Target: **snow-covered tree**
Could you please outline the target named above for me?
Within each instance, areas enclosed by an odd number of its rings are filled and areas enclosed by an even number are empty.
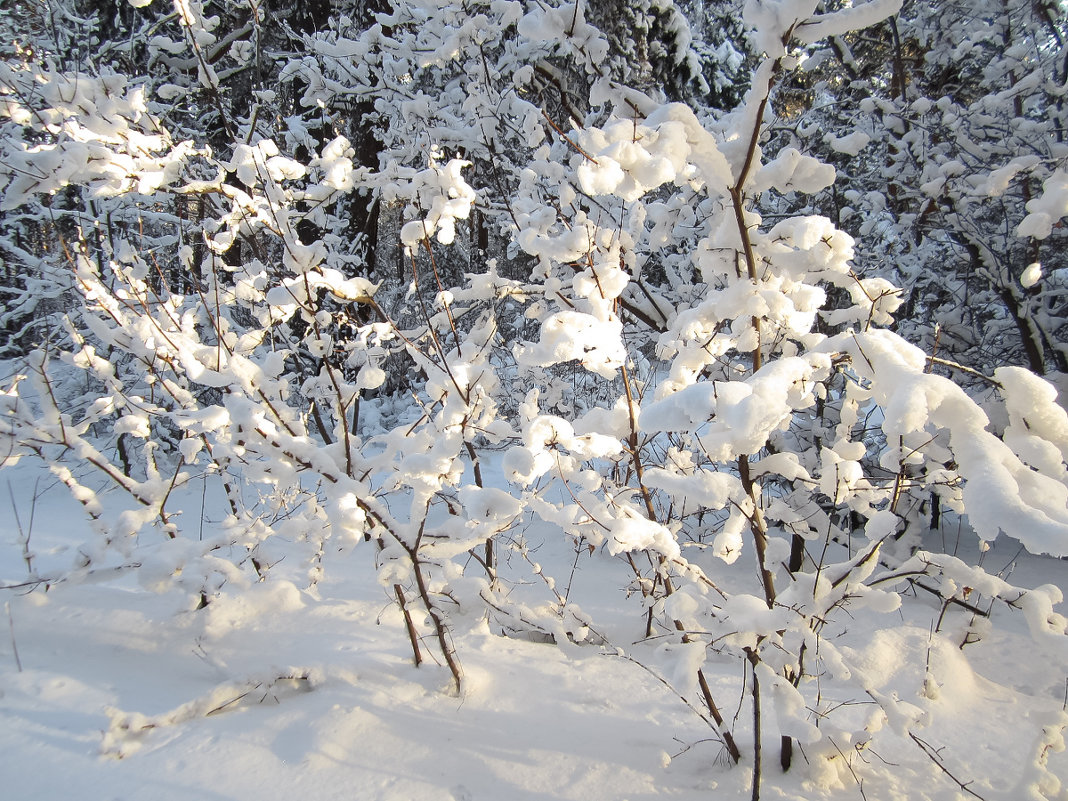
[[[1022,364],[1041,374],[1065,372],[1064,245],[1050,205],[1064,164],[1063,99],[1066,16],[1061,3],[993,2],[906,3],[901,12],[871,32],[837,37],[808,55],[803,113],[784,114],[782,129],[803,147],[826,154],[844,172],[832,195],[818,201],[860,242],[856,265],[867,274],[887,276],[904,289],[905,310],[898,329],[935,358],[959,363],[988,375],[1000,364]],[[971,380],[966,372],[957,369],[958,379]]]

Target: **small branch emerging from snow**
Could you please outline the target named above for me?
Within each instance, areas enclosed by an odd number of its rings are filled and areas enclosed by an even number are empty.
[[[969,786],[972,782],[963,782],[950,772],[943,761],[940,753],[941,749],[936,748],[916,735],[912,732],[908,732],[909,736],[917,745],[947,777],[951,780],[963,791],[974,797],[984,801],[983,797],[971,790]]]
[[[680,693],[666,680],[645,664],[621,651],[621,650],[603,652],[607,656],[621,658],[631,662],[645,671],[655,679],[680,700],[704,722],[719,734],[721,743],[731,755],[733,760],[737,761],[733,754],[737,752],[737,747],[729,747],[723,735],[729,733],[725,728],[718,726],[684,696]],[[731,741],[733,746],[733,737]]]
[[[23,672],[23,669],[17,647],[14,629],[13,619],[10,606],[10,602],[5,602],[5,608],[7,613],[13,654],[18,673]]]
[[[935,364],[953,369],[983,380],[1000,389],[1002,385],[999,381],[982,373],[977,370],[947,359],[933,356],[927,356],[927,362],[932,365]]]

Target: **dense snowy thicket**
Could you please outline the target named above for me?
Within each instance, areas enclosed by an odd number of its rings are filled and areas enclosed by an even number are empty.
[[[366,558],[399,608],[415,662],[435,660],[464,694],[462,633],[473,628],[639,659],[654,644],[668,685],[705,719],[729,763],[745,763],[754,796],[788,769],[824,785],[856,777],[851,759],[889,737],[907,738],[944,770],[939,753],[920,735],[935,710],[882,691],[856,650],[837,643],[861,609],[893,624],[904,597],[919,589],[969,620],[959,632],[932,630],[931,641],[965,648],[987,638],[995,605],[1016,609],[1041,647],[1064,655],[1068,627],[1057,586],[1021,587],[933,544],[946,527],[968,526],[982,546],[1006,533],[1034,554],[1068,557],[1068,415],[1056,388],[1067,370],[1063,217],[1068,215],[1064,106],[1067,22],[1061,3],[749,0],[743,4],[639,0],[627,3],[405,0],[299,4],[299,14],[275,1],[20,2],[0,12],[0,221],[7,365],[0,414],[3,465],[39,458],[82,506],[94,530],[70,565],[10,578],[10,590],[134,576],[144,589],[183,594],[189,614],[203,614],[221,597],[273,581],[309,594],[351,558]],[[598,558],[614,566],[602,574],[635,626],[623,640],[570,597],[577,565]],[[1050,698],[1051,722],[1011,788],[1018,798],[1063,798],[1048,754],[1061,748],[1068,715]],[[538,562],[527,531],[553,532],[574,556],[553,575]],[[223,491],[226,519],[207,528],[187,489]],[[746,698],[746,722],[725,711],[738,694]]]

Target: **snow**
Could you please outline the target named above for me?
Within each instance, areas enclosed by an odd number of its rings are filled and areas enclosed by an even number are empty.
[[[1055,223],[1068,213],[1068,173],[1059,169],[1044,181],[1042,194],[1026,203],[1028,213],[1020,223],[1016,232],[1018,236],[1039,239],[1048,238],[1051,234]]]
[[[1057,401],[1058,393],[1053,385],[1023,368],[1007,366],[995,370],[995,377],[1001,385],[1009,423],[1004,434],[1004,441],[1027,463],[1046,474],[1068,482],[1068,413]]]
[[[535,365],[548,365],[575,359],[588,369],[606,378],[613,377],[626,356],[621,340],[622,325],[619,320],[598,320],[595,316],[579,312],[562,311],[549,316],[542,324],[541,337],[538,343],[516,347],[516,359],[523,363]]]
[[[1037,466],[1051,468],[1051,472],[1030,469],[1011,449],[1012,435],[1004,443],[988,430],[989,418],[958,386],[941,377],[924,373],[926,360],[924,353],[887,330],[874,330],[862,335],[841,335],[828,340],[822,347],[831,348],[839,344],[856,355],[854,366],[862,376],[878,372],[885,381],[874,394],[885,416],[882,428],[890,440],[930,430],[930,426],[948,431],[950,445],[964,481],[963,496],[973,527],[982,539],[993,541],[1000,532],[1012,532],[1031,552],[1068,555],[1068,486],[1064,482],[1064,470],[1059,461],[1035,461]],[[1055,393],[1053,387],[1035,376],[1034,381],[1008,382],[1007,404],[1026,428],[1027,422],[1019,417],[1025,408],[1035,408],[1036,421],[1056,437],[1062,437],[1064,410],[1051,404]]]
[[[456,233],[456,220],[468,218],[475,198],[475,192],[464,180],[460,169],[470,166],[470,162],[458,159],[450,159],[445,165],[440,167],[434,164],[414,175],[411,188],[399,191],[414,192],[418,209],[426,215],[420,219],[411,221],[403,226],[400,233],[401,242],[409,249],[433,236],[442,244],[452,244]]]
[[[1020,284],[1026,288],[1030,288],[1036,285],[1041,279],[1043,275],[1042,267],[1039,262],[1033,262],[1026,267],[1020,277]]]
[[[851,156],[856,156],[871,141],[871,137],[866,133],[862,131],[855,131],[851,133],[840,137],[828,134],[824,137],[824,141],[836,152]]]
[[[589,157],[584,157],[576,170],[582,191],[592,195],[614,194],[627,201],[633,201],[668,182],[684,183],[699,180],[717,191],[725,190],[731,181],[730,169],[713,136],[703,128],[691,109],[684,104],[665,104],[647,117],[645,124],[636,127],[630,119],[613,120],[603,128],[583,131],[578,140]]]
[[[616,554],[634,551],[650,550],[670,558],[677,558],[680,554],[680,549],[675,539],[663,525],[644,517],[639,513],[627,507],[622,508],[627,512],[614,522],[608,544],[609,553]]]
[[[12,515],[0,518],[0,586],[8,630],[0,635],[0,746],[9,757],[6,793],[68,797],[91,785],[117,797],[530,799],[753,798],[806,799],[1048,796],[1062,799],[1068,618],[1062,611],[1068,550],[1068,417],[1052,383],[1007,365],[975,391],[936,374],[946,365],[890,330],[903,295],[829,218],[792,211],[824,207],[837,171],[799,148],[818,127],[803,122],[784,139],[787,106],[769,95],[804,53],[792,46],[876,23],[903,7],[898,0],[822,4],[814,0],[746,0],[756,65],[742,106],[704,117],[609,78],[608,43],[577,3],[398,1],[355,41],[332,29],[305,36],[306,59],[282,68],[283,82],[301,80],[306,108],[237,115],[223,127],[248,126],[216,154],[184,114],[155,117],[154,78],[61,73],[26,50],[25,69],[0,64],[5,119],[4,209],[28,207],[61,190],[78,202],[81,236],[39,253],[30,273],[59,277],[55,333],[9,368],[0,399],[0,441]],[[1004,198],[1019,175],[1046,179],[1017,233],[1048,237],[1068,208],[1062,163],[1006,158],[980,173],[961,149],[941,141],[921,177],[936,206]],[[255,24],[233,33],[198,0],[174,0],[181,41],[156,36],[149,52],[163,66],[186,62],[207,97],[235,99],[230,80],[264,54]],[[357,190],[386,210],[383,242],[412,274],[364,270],[345,218]],[[374,104],[379,168],[356,167],[350,140],[314,141],[364,101]],[[857,232],[867,238],[892,206],[878,189],[845,198],[876,213]],[[567,107],[590,108],[586,120],[553,121],[542,101],[547,79]],[[1047,282],[1037,261],[1018,275],[1038,319]],[[905,106],[872,99],[866,129],[881,136]],[[869,135],[849,126],[824,142],[843,155],[859,154]],[[654,0],[677,44],[687,40],[673,2]],[[797,751],[787,773],[768,757],[785,738]],[[478,224],[491,237],[491,254],[474,246]],[[947,126],[960,110],[939,97]],[[1035,91],[1037,69],[1017,85]]]
[[[123,579],[4,592],[10,618],[0,641],[0,745],[6,754],[5,789],[12,798],[66,799],[91,787],[108,797],[279,799],[303,797],[382,800],[498,798],[592,801],[749,796],[749,768],[724,764],[716,735],[657,675],[689,693],[699,667],[734,715],[728,689],[736,669],[695,645],[631,648],[644,667],[594,646],[566,649],[505,637],[478,623],[456,634],[468,685],[462,700],[445,691],[441,667],[413,667],[399,612],[358,553],[333,559],[335,575],[310,590],[273,576],[244,590],[232,587],[199,613],[187,609],[173,591],[156,596]],[[889,626],[860,609],[844,634],[822,646],[847,662],[853,677],[862,676],[875,701],[855,708],[859,721],[870,718],[864,737],[882,759],[849,760],[870,795],[944,801],[958,798],[956,788],[907,737],[909,731],[937,745],[948,766],[984,798],[1023,799],[1028,787],[1053,787],[1068,767],[1059,748],[1067,720],[1058,707],[1064,684],[1051,643],[1029,641],[1019,616],[1000,611],[990,638],[961,652],[952,641],[969,616],[950,609],[941,634],[931,634],[941,607],[923,593],[904,606],[905,624]],[[809,758],[785,775],[769,764],[764,790],[786,801],[854,798],[857,784],[835,750],[853,748],[831,717],[817,728],[796,689],[765,664],[759,674],[770,712],[767,753],[780,725],[800,740]],[[48,489],[37,506],[31,543],[41,569],[61,561],[82,535],[76,507]],[[594,579],[620,563],[606,554],[584,556],[573,590],[609,631],[633,629],[637,622],[607,612],[618,602],[596,590]],[[1017,583],[1068,582],[1061,561],[1016,555],[1015,543],[998,541],[986,557],[989,565],[1014,563]],[[741,629],[773,634],[788,622],[787,610],[769,611],[761,598],[740,593],[722,612]],[[25,569],[11,517],[0,538],[0,565],[5,585]],[[38,470],[20,467],[8,474],[24,521]],[[546,574],[566,565],[575,555],[548,536],[538,554]],[[696,599],[671,596],[670,614],[695,623]],[[824,679],[828,694],[846,678],[844,667]],[[733,726],[744,750],[747,725],[743,714]],[[478,500],[489,511],[505,500],[492,493]]]
[[[591,64],[598,64],[603,62],[608,52],[608,45],[599,31],[585,21],[585,4],[581,2],[561,4],[555,7],[541,7],[529,12],[518,21],[519,34],[529,40],[555,43],[560,49],[580,51],[586,54]]]
[[[794,148],[784,148],[775,159],[766,163],[755,175],[751,189],[756,192],[762,192],[774,187],[787,191],[797,191],[805,193],[815,193],[830,186],[835,181],[835,168],[811,156],[804,155]]]
[[[759,451],[770,435],[789,421],[796,401],[793,396],[812,374],[813,367],[800,358],[784,358],[766,366],[744,382],[709,382],[693,384],[668,397],[646,406],[641,413],[640,424],[645,431],[693,431],[700,428],[708,432],[703,437],[704,446],[711,458],[719,460]]]
[[[795,30],[795,36],[804,43],[812,43],[824,38],[841,35],[850,31],[871,27],[898,13],[903,5],[903,0],[868,0],[839,10],[811,17],[803,21]]]

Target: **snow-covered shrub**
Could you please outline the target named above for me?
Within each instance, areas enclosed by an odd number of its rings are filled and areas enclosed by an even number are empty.
[[[887,280],[854,272],[854,241],[823,216],[794,216],[765,226],[757,210],[768,195],[813,194],[833,185],[835,169],[788,146],[766,157],[760,149],[770,91],[795,55],[787,46],[794,34],[807,41],[877,21],[898,8],[896,3],[871,3],[862,9],[811,17],[815,4],[750,3],[749,15],[765,55],[743,107],[707,127],[685,106],[620,104],[604,123],[569,131],[535,153],[513,206],[519,247],[538,260],[538,282],[528,289],[542,323],[538,339],[515,347],[516,361],[533,381],[519,420],[523,440],[507,452],[502,466],[534,516],[565,531],[576,543],[623,556],[633,571],[632,595],[643,600],[645,635],[675,640],[677,688],[705,705],[733,759],[742,756],[707,682],[706,667],[739,658],[751,671],[757,744],[761,726],[760,688],[773,699],[786,767],[795,741],[801,742],[815,769],[839,757],[839,742],[861,747],[875,730],[842,729],[818,698],[821,676],[854,681],[904,734],[916,720],[906,708],[866,684],[863,671],[831,643],[856,610],[895,611],[906,580],[927,576],[949,602],[966,603],[980,583],[985,597],[1042,609],[1060,600],[1055,589],[1021,590],[992,579],[951,577],[963,564],[919,551],[929,499],[958,515],[971,511],[972,526],[983,541],[1009,530],[1035,552],[1064,554],[1068,524],[1064,453],[1057,433],[1030,456],[1014,442],[1032,423],[994,434],[985,411],[951,381],[929,373],[927,356],[887,329],[902,298]],[[575,362],[600,379],[607,401],[566,415],[556,401],[562,390],[545,368]],[[996,380],[1007,408],[1027,408],[1061,432],[1066,413],[1039,378],[1028,384],[1007,376]],[[1033,617],[1035,636],[1064,638],[1064,618],[1042,612]],[[558,198],[556,215],[544,213],[545,196]],[[589,635],[591,628],[565,631],[570,641]],[[832,291],[848,302],[827,307]]]
[[[464,6],[409,0],[351,39],[340,29],[305,37],[311,56],[282,69],[281,82],[302,88],[305,107],[331,109],[372,96],[383,148],[378,168],[357,164],[357,143],[297,114],[268,131],[251,116],[226,133],[225,149],[173,135],[140,86],[119,75],[64,71],[31,60],[0,73],[5,130],[2,209],[25,210],[67,192],[71,217],[41,275],[67,275],[68,307],[53,338],[28,354],[0,404],[3,461],[38,455],[84,506],[97,531],[68,573],[30,577],[44,584],[121,567],[155,590],[184,590],[190,607],[209,606],[220,591],[280,574],[307,587],[319,583],[337,555],[363,548],[398,607],[417,663],[429,634],[458,691],[464,680],[452,634],[469,624],[571,646],[659,642],[676,691],[704,711],[733,761],[749,760],[759,795],[762,731],[775,725],[784,769],[800,742],[816,782],[838,772],[843,744],[862,751],[886,723],[903,738],[922,723],[921,709],[882,691],[856,653],[836,643],[855,611],[894,613],[910,585],[979,613],[977,596],[1021,609],[1037,639],[1063,644],[1066,629],[1055,588],[1020,589],[961,560],[925,549],[926,502],[968,519],[983,542],[1009,531],[1033,552],[1068,555],[1068,419],[1050,384],[1018,367],[995,371],[997,425],[955,382],[930,372],[928,356],[888,329],[903,299],[885,277],[856,270],[854,240],[824,215],[761,215],[834,186],[835,168],[789,145],[764,149],[774,88],[800,59],[799,46],[877,23],[901,6],[882,0],[817,14],[817,0],[750,0],[744,18],[760,58],[741,106],[716,118],[624,87],[599,69],[608,42],[585,18],[582,4],[476,3]],[[577,559],[600,552],[626,571],[621,588],[635,607],[625,639],[615,642],[533,558],[522,531],[539,526],[567,539]],[[381,286],[342,233],[344,203],[361,191],[403,210],[398,307],[377,302]],[[398,353],[414,364],[410,410],[383,426],[358,413]],[[468,272],[443,260],[475,211],[508,243],[500,259],[468,259]],[[721,675],[741,665],[751,702],[753,745],[740,742],[723,712]],[[193,481],[221,486],[229,515],[208,533],[177,500]],[[177,3],[190,48],[222,45],[199,5]],[[861,722],[822,697],[821,681],[847,686],[876,710]],[[203,91],[219,93],[219,76],[206,64],[196,71]],[[584,113],[555,118],[581,88]],[[101,496],[101,478],[122,500]]]

